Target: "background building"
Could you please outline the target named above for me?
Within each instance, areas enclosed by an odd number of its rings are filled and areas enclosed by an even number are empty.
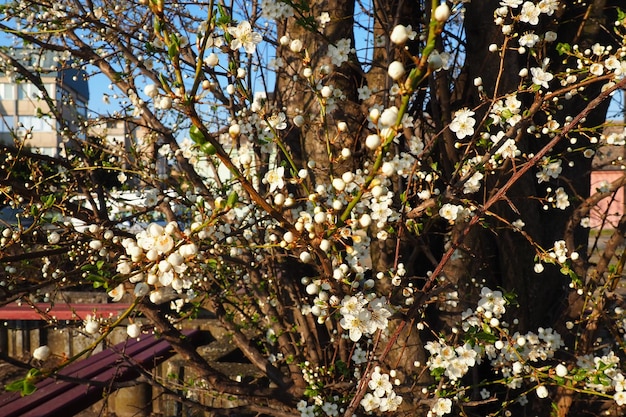
[[[618,121],[613,125],[609,125],[605,128],[601,140],[607,144],[599,148],[594,157],[593,162],[593,169],[591,175],[591,194],[606,187],[612,182],[625,175],[626,164],[625,156],[626,130],[623,121]],[[625,204],[626,202],[624,186],[615,191],[613,195],[602,200],[594,207],[590,213],[590,225],[592,228],[607,227],[616,227],[625,212]]]
[[[22,79],[16,71],[0,72],[0,141],[13,144],[15,137],[25,141],[24,145],[50,156],[58,155],[64,149],[62,129],[55,119],[48,103],[43,99],[44,94],[34,83]],[[72,67],[62,53],[25,48],[21,49],[11,49],[4,52],[22,65],[40,76],[41,81],[56,110],[71,130],[78,130],[79,122],[87,117],[87,106],[89,98],[89,88],[85,73],[79,69]],[[3,68],[11,68],[10,60],[4,59]]]

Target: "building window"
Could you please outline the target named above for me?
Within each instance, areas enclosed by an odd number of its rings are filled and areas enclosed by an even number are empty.
[[[35,99],[39,97],[40,93],[38,89],[31,83],[22,83],[18,85],[18,100],[31,99]]]
[[[13,131],[15,126],[14,123],[14,116],[0,116],[0,133],[4,133],[11,132]]]
[[[46,83],[45,82],[44,87],[47,93],[50,98],[54,99],[55,95],[54,93],[55,91],[55,84],[53,83]]]
[[[53,130],[54,122],[52,118],[45,116],[41,117],[29,116],[19,116],[19,121],[25,128],[34,132],[52,132]]]
[[[79,100],[76,100],[76,109],[78,114],[84,117],[87,117],[87,112],[88,114],[87,107],[87,103],[83,101]]]
[[[14,88],[14,84],[10,83],[0,83],[0,100],[13,100],[15,99]]]
[[[18,85],[18,99],[22,100],[27,99],[36,99],[43,98],[43,94],[38,87],[31,83],[22,83]],[[52,93],[54,89],[54,84],[46,83],[44,87],[50,97],[54,97]]]

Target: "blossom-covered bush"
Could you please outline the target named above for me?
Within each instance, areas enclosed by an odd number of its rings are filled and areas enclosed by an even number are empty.
[[[353,2],[345,0],[174,3],[162,1],[20,1],[3,4],[0,27],[15,44],[2,48],[2,72],[14,82],[32,84],[41,90],[39,114],[56,120],[63,150],[50,157],[30,149],[38,133],[34,127],[5,124],[9,139],[2,146],[1,204],[21,212],[16,221],[1,226],[2,303],[50,301],[50,292],[73,288],[106,291],[111,301],[130,303],[121,318],[88,315],[76,326],[97,343],[121,325],[130,339],[147,332],[171,336],[202,308],[214,314],[240,350],[264,377],[249,381],[217,371],[183,337],[174,346],[198,376],[184,389],[199,408],[211,408],[206,399],[228,395],[243,414],[280,416],[427,415],[547,415],[554,408],[560,416],[590,410],[619,416],[626,399],[622,361],[626,318],[619,293],[623,264],[624,216],[610,229],[600,201],[618,198],[625,177],[590,186],[592,162],[623,168],[624,125],[606,123],[610,97],[626,86],[626,17],[615,0],[602,6],[556,1]],[[49,95],[38,74],[69,70],[77,77],[109,80],[104,112],[70,113],[72,95]],[[56,51],[55,68],[37,68],[14,57],[16,49]],[[127,128],[123,141],[110,141],[102,127],[120,122]],[[54,352],[39,347],[33,357],[42,362]],[[172,381],[155,377],[153,383],[167,387]]]

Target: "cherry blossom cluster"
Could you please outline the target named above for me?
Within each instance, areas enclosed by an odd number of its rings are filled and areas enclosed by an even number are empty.
[[[184,294],[188,297],[193,298],[192,280],[186,273],[188,267],[187,262],[195,258],[198,252],[197,244],[178,240],[176,235],[181,233],[176,223],[168,223],[165,227],[155,223],[150,223],[146,229],[137,233],[136,238],[128,238],[121,241],[127,255],[120,257],[117,263],[117,272],[128,278],[129,283],[134,284],[133,294],[137,297],[149,294],[151,301],[157,304],[167,300],[173,294]],[[117,288],[117,293],[108,293],[114,297],[114,301],[120,300],[124,292],[125,284],[121,283]],[[149,265],[146,269],[145,262]],[[140,265],[140,269],[135,268]]]
[[[342,301],[339,311],[342,317],[340,323],[344,330],[348,331],[350,340],[354,342],[358,342],[364,334],[372,336],[378,330],[383,330],[387,329],[387,322],[392,312],[385,298],[374,298],[368,301],[361,293],[356,296],[346,296]]]
[[[390,378],[394,374],[393,370],[390,374],[382,373],[380,368],[376,367],[372,373],[368,383],[368,387],[372,392],[367,392],[361,401],[364,411],[369,412],[378,409],[382,412],[388,412],[395,411],[402,402],[402,397],[397,395],[394,391],[392,382]]]

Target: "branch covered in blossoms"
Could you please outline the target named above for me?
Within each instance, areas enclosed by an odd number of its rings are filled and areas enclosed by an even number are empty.
[[[626,16],[617,1],[572,4],[555,0],[516,0],[391,2],[376,0],[366,4],[347,0],[175,3],[158,0],[112,3],[107,0],[50,2],[21,0],[1,5],[0,29],[12,44],[2,47],[0,96],[31,110],[28,115],[3,113],[0,206],[13,216],[0,224],[0,303],[56,303],[68,289],[107,294],[109,302],[130,304],[121,317],[104,317],[95,310],[73,326],[92,344],[69,361],[77,360],[120,328],[129,339],[150,332],[168,341],[188,366],[191,377],[184,387],[189,404],[215,412],[216,399],[227,398],[239,411],[267,415],[323,416],[384,415],[547,415],[553,409],[561,416],[591,412],[620,415],[626,402],[623,360],[626,316],[620,305],[625,223],[622,202],[624,123],[606,119],[611,100],[626,84]],[[231,375],[179,331],[192,323],[227,337],[254,369],[249,375]],[[66,363],[53,362],[65,354],[41,345],[32,351],[35,370],[13,386],[30,392],[36,379],[57,373]],[[179,382],[153,375],[152,383],[168,392],[180,392]],[[90,102],[79,88],[90,81]],[[66,326],[43,312],[51,326]],[[54,149],[40,138],[55,136]]]

